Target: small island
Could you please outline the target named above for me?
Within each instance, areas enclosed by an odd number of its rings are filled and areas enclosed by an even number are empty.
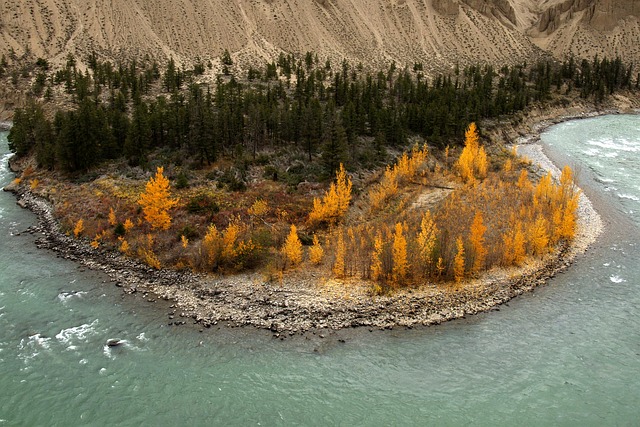
[[[362,326],[381,328],[435,324],[488,310],[546,281],[592,243],[602,228],[601,220],[576,185],[571,167],[556,170],[544,163],[544,153],[529,149],[524,157],[517,153],[518,134],[544,118],[536,110],[553,116],[577,110],[590,111],[634,102],[630,72],[611,80],[612,70],[632,70],[619,61],[602,60],[586,80],[584,70],[572,62],[510,67],[475,66],[427,79],[419,66],[376,73],[345,62],[337,68],[309,53],[302,59],[290,54],[238,78],[227,69],[211,83],[202,78],[202,63],[186,71],[170,60],[162,74],[154,61],[118,68],[93,58],[87,71],[78,70],[72,57],[39,92],[42,99],[16,110],[9,140],[15,155],[10,164],[19,176],[7,189],[16,193],[21,204],[39,214],[40,245],[108,274],[117,286],[150,300],[171,300],[170,324],[179,325],[190,319],[206,327],[223,322],[269,329],[279,336],[318,330]],[[221,62],[233,65],[227,54]]]

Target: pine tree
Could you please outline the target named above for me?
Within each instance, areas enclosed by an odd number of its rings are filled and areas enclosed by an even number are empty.
[[[152,229],[156,229],[167,230],[171,224],[171,217],[168,211],[178,204],[178,200],[170,198],[170,188],[168,179],[163,174],[163,167],[158,167],[155,177],[150,178],[145,187],[145,192],[142,193],[138,202],[142,208],[146,221],[151,225]]]

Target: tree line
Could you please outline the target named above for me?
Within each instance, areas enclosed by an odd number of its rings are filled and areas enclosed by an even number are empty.
[[[572,57],[563,63],[545,61],[532,65],[505,66],[499,69],[486,65],[472,66],[428,79],[423,75],[421,63],[400,69],[393,62],[387,70],[374,73],[344,61],[337,66],[328,61],[323,64],[310,52],[304,58],[284,54],[261,69],[250,68],[245,76],[237,77],[230,72],[231,58],[226,51],[223,60],[226,75],[220,75],[212,85],[197,82],[205,67],[200,60],[188,71],[170,60],[162,73],[158,64],[150,59],[117,66],[90,56],[86,73],[78,69],[74,58],[69,56],[65,67],[37,81],[50,94],[52,86],[62,88],[72,99],[72,108],[57,111],[50,120],[42,104],[34,101],[15,112],[14,125],[9,136],[11,150],[20,156],[35,152],[40,167],[71,172],[84,171],[104,160],[126,157],[132,165],[146,165],[149,154],[160,147],[180,152],[202,165],[215,161],[221,154],[256,156],[260,150],[279,147],[295,147],[308,155],[308,159],[322,161],[325,178],[331,177],[341,164],[353,166],[365,163],[383,164],[387,147],[404,147],[408,135],[420,135],[441,148],[463,138],[466,123],[518,112],[534,102],[545,102],[553,95],[578,91],[580,96],[600,101],[617,90],[639,88],[640,74],[633,84],[632,65],[624,64],[620,58],[576,62]]]

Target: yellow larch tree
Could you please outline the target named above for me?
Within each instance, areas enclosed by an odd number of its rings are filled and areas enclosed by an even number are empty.
[[[562,212],[562,219],[560,235],[563,239],[569,240],[573,239],[575,234],[576,224],[576,212],[578,205],[578,194],[573,194],[565,203],[564,208]]]
[[[528,173],[526,169],[522,169],[520,172],[519,177],[517,183],[517,187],[522,191],[527,193],[531,192],[533,187],[532,186],[531,182],[528,177]]]
[[[549,240],[548,229],[548,222],[543,216],[539,215],[536,219],[534,223],[530,227],[528,233],[528,237],[530,244],[532,253],[535,255],[539,255],[543,254],[548,251]]]
[[[424,269],[427,273],[430,273],[433,255],[437,241],[438,228],[429,210],[423,216],[421,222],[420,231],[416,239],[418,246],[420,261],[423,263]]]
[[[247,211],[248,214],[255,217],[261,217],[265,215],[268,211],[269,209],[268,204],[265,200],[261,199],[257,199]]]
[[[123,226],[125,230],[126,233],[128,233],[134,226],[133,222],[128,218],[127,218],[124,223]]]
[[[238,218],[234,218],[226,227],[222,234],[222,251],[221,256],[224,261],[229,261],[233,260],[236,256],[237,252],[237,245],[238,239],[242,230],[242,227]]]
[[[403,225],[400,223],[396,223],[393,242],[392,254],[393,260],[392,276],[394,284],[402,284],[406,279],[408,271],[409,265],[407,257],[407,242],[403,232]]]
[[[525,249],[526,240],[521,221],[516,220],[512,228],[503,234],[503,263],[505,266],[520,265],[526,256],[526,247]]]
[[[110,211],[108,217],[108,223],[112,226],[118,225],[117,224],[117,220],[115,212],[113,208],[111,206]]]
[[[76,238],[80,236],[80,235],[84,230],[84,221],[83,219],[79,219],[76,223],[74,228],[73,233]]]
[[[487,176],[488,162],[486,152],[483,147],[479,145],[479,139],[475,123],[471,123],[465,133],[465,146],[458,160],[458,166],[462,177],[465,182],[472,182],[476,179],[483,179]]]
[[[456,254],[454,258],[454,268],[453,272],[455,281],[458,283],[462,282],[465,276],[465,254],[464,243],[461,235],[456,240]]]
[[[551,204],[554,199],[554,194],[555,194],[552,177],[550,172],[543,176],[540,180],[535,188],[534,199],[534,206],[537,207]]]
[[[302,244],[298,236],[297,232],[297,228],[292,224],[289,233],[281,250],[284,257],[287,262],[292,266],[299,264],[302,260]]]
[[[339,278],[344,278],[346,270],[345,264],[346,248],[343,234],[340,230],[338,233],[338,238],[336,246],[335,261],[334,260],[333,271],[334,275]]]
[[[332,183],[329,190],[327,191],[322,199],[315,198],[312,211],[309,216],[309,221],[312,226],[317,226],[323,223],[334,225],[346,214],[351,200],[352,182],[348,176],[343,165],[340,163],[340,167],[336,174],[336,182]]]
[[[161,269],[161,263],[159,259],[153,250],[153,247],[155,239],[152,234],[147,234],[146,244],[144,244],[138,248],[138,255],[142,261],[151,267],[157,269]]]
[[[142,208],[146,221],[150,224],[153,229],[167,230],[170,226],[171,222],[171,217],[168,211],[178,204],[178,199],[172,199],[170,196],[170,189],[169,180],[163,175],[163,167],[158,167],[156,175],[149,180],[146,185],[145,190],[140,196],[138,203]]]
[[[222,236],[215,225],[211,224],[208,228],[202,242],[202,248],[205,265],[209,268],[216,268],[220,260],[220,254],[222,250]]]
[[[374,280],[380,280],[384,277],[383,264],[382,257],[384,248],[384,244],[382,236],[379,231],[374,238],[374,246],[371,255],[371,278]]]
[[[485,245],[485,235],[487,228],[484,224],[481,211],[477,211],[472,222],[471,226],[469,239],[473,253],[473,259],[472,272],[477,274],[484,269],[486,258],[488,251]]]
[[[119,249],[121,252],[127,255],[128,255],[131,249],[129,244],[126,239],[120,238],[122,239],[121,242]]]
[[[324,257],[324,250],[320,243],[317,235],[314,235],[313,241],[313,245],[309,249],[309,259],[312,264],[317,265],[321,264]]]

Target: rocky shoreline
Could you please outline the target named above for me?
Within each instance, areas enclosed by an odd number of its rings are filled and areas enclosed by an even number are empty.
[[[543,259],[533,261],[519,268],[491,270],[461,290],[432,286],[403,290],[389,296],[370,296],[367,287],[356,282],[345,284],[319,279],[312,271],[300,272],[277,283],[267,282],[260,273],[218,277],[168,270],[156,270],[113,251],[92,249],[87,242],[81,242],[62,233],[47,201],[22,188],[10,186],[4,189],[16,193],[19,205],[32,211],[38,216],[38,224],[27,231],[43,235],[36,241],[38,247],[56,251],[60,257],[75,261],[93,270],[104,271],[116,286],[122,287],[125,293],[141,295],[147,301],[154,302],[158,299],[172,301],[168,315],[168,325],[197,324],[204,328],[216,325],[249,326],[272,331],[275,337],[283,337],[312,331],[323,337],[325,331],[359,327],[386,329],[424,325],[433,325],[474,314],[489,311],[523,293],[530,291],[569,266],[578,254],[583,253],[602,231],[604,224],[589,200],[582,194],[578,210],[578,229],[573,244]],[[543,168],[557,174],[558,170],[543,152],[541,146],[534,143],[537,134],[521,136],[518,142],[528,144],[520,147],[521,153]]]

